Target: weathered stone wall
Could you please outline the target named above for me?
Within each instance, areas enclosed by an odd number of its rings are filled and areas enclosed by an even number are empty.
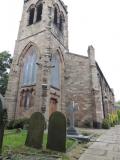
[[[114,109],[113,110],[114,106],[114,93],[112,89],[111,89],[104,76],[98,64],[96,62],[96,65],[98,73],[97,73],[99,81],[101,91],[102,97],[102,103],[103,107],[104,117],[107,117],[108,113],[111,113]]]
[[[88,49],[89,65],[90,69],[91,85],[92,103],[93,101],[93,126],[98,128],[101,127],[101,124],[104,117],[103,118],[103,113],[102,98],[100,86],[97,73],[98,73],[96,65],[95,56],[95,51],[93,47],[94,46],[89,46]]]
[[[102,120],[110,113],[112,112],[114,104],[114,94],[112,90],[109,86],[97,63],[96,64],[95,57],[94,49],[91,45],[88,49],[88,57],[86,57],[79,55],[68,53],[65,56],[65,105],[66,107],[70,107],[68,105],[70,101],[75,101],[75,103],[77,103],[79,107],[79,111],[76,111],[75,120],[76,120],[75,124],[79,126],[84,125],[88,126],[101,127]]]
[[[92,126],[93,117],[92,113],[93,111],[91,92],[91,80],[89,66],[89,61],[88,57],[86,57],[69,53],[67,55],[66,53],[65,64],[65,97],[66,107],[70,107],[66,105],[71,101],[75,101],[75,103],[78,103],[79,109],[80,110],[76,112],[76,117],[75,115],[76,120],[76,124],[77,124],[80,126],[84,124],[86,125],[90,125]]]

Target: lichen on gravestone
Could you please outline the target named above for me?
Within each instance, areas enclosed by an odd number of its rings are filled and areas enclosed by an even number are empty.
[[[47,148],[53,150],[61,152],[65,152],[66,150],[66,119],[63,113],[59,112],[56,112],[52,113],[52,114],[49,119],[48,135],[47,144]]]
[[[43,137],[45,124],[45,119],[43,115],[41,114],[43,113],[38,112],[34,112],[36,113],[33,113],[30,119],[28,131],[26,140],[25,144],[26,146],[38,149],[42,148],[43,141]]]

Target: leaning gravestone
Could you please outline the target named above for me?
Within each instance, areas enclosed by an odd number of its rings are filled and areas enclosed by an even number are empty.
[[[53,150],[63,152],[67,151],[66,150],[66,119],[64,115],[65,114],[63,114],[60,112],[55,112],[50,116],[49,120],[48,135],[47,144],[47,148]]]
[[[3,141],[4,131],[5,125],[7,121],[7,110],[3,108],[3,103],[0,95],[0,156],[2,152],[2,147]]]
[[[43,115],[39,112],[35,112],[37,113],[33,113],[30,119],[29,125],[28,132],[25,144],[27,146],[39,149],[42,148],[43,138],[45,124],[45,120]]]

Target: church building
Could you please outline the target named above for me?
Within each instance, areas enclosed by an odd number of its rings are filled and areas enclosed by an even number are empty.
[[[79,106],[75,114],[75,124],[78,126],[82,126],[99,127],[101,124],[103,119],[113,110],[114,100],[114,95],[113,91],[110,87],[105,78],[98,64],[95,60],[95,51],[92,45],[88,47],[88,57],[77,54],[71,53],[70,54],[68,46],[68,15],[67,6],[60,0],[24,0],[23,11],[19,29],[18,36],[16,41],[13,59],[9,76],[8,88],[7,88],[5,100],[5,105],[8,111],[8,116],[9,120],[25,118],[26,117],[30,117],[32,113],[37,112],[43,112],[47,122],[50,115],[55,111],[60,111],[64,113],[67,118],[68,114],[67,111],[71,102],[73,102]]]

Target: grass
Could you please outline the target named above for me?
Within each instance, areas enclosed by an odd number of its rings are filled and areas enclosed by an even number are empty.
[[[6,150],[14,150],[18,148],[19,147],[23,146],[25,142],[26,136],[26,131],[23,131],[19,133],[15,133],[15,131],[12,132],[14,133],[9,133],[4,135],[3,148],[4,150],[8,149]]]
[[[3,144],[3,154],[6,155],[10,152],[16,153],[20,154],[18,153],[34,154],[40,154],[44,152],[46,155],[46,153],[49,154],[53,153],[51,151],[47,151],[45,147],[47,142],[47,134],[44,134],[43,145],[43,150],[38,150],[31,148],[27,147],[24,145],[25,143],[26,138],[27,134],[27,132],[23,130],[21,132],[17,133],[16,134],[16,130],[12,130],[10,131],[5,131],[4,139]],[[66,144],[66,148],[68,149],[74,145],[75,141],[73,140],[67,139]],[[67,158],[62,158],[65,159],[67,160]],[[65,155],[62,156],[65,157]]]

